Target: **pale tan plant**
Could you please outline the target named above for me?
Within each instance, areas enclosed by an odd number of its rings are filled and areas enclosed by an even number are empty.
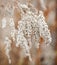
[[[3,41],[5,44],[5,51],[9,61],[10,64],[11,62],[11,58],[9,54],[11,49],[12,40],[13,40],[16,46],[16,47],[20,47],[22,50],[20,53],[21,56],[23,57],[27,57],[28,56],[30,61],[32,62],[33,60],[31,56],[32,56],[31,51],[30,53],[31,49],[31,48],[35,48],[35,51],[38,47],[39,49],[40,42],[39,41],[40,37],[42,37],[44,41],[43,44],[46,46],[50,44],[51,42],[51,38],[50,29],[49,31],[48,26],[46,22],[45,23],[45,19],[42,11],[38,11],[31,3],[27,4],[21,4],[21,3],[17,1],[16,3],[18,4],[16,5],[13,0],[12,0],[13,2],[11,3],[10,1],[11,5],[10,6],[8,2],[7,4],[4,9],[5,9],[4,15],[5,14],[2,18],[2,25],[1,26],[2,30],[6,30],[6,33],[5,31],[6,34],[5,33],[3,37]],[[16,10],[17,8],[20,13],[20,19],[16,19],[17,21],[16,23],[14,17],[14,12],[15,8]]]

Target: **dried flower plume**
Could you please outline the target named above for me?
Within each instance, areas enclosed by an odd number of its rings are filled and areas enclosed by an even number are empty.
[[[11,49],[11,38],[15,43],[17,48],[18,47],[20,46],[21,47],[23,51],[21,52],[23,52],[25,57],[28,56],[30,61],[32,61],[31,55],[30,51],[33,46],[33,44],[35,48],[39,48],[40,43],[39,40],[41,36],[44,40],[44,44],[47,45],[49,45],[51,42],[51,35],[49,30],[48,27],[47,22],[46,24],[45,19],[42,11],[39,11],[38,13],[37,9],[35,9],[33,5],[29,4],[31,5],[22,4],[18,3],[18,8],[20,9],[21,13],[21,20],[18,21],[17,29],[16,30],[15,25],[13,17],[10,17],[9,21],[8,22],[5,16],[2,20],[2,29],[4,29],[8,26],[7,25],[9,26],[8,29],[10,33],[9,32],[10,37],[6,35],[7,36],[3,39],[5,39],[4,42],[6,46],[5,47],[7,58],[8,56],[9,63],[11,63],[11,59],[9,53]],[[15,6],[14,8],[13,6],[13,12],[14,10]]]

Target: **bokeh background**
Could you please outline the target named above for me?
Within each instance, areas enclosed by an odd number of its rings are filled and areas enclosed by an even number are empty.
[[[47,47],[46,48],[42,47],[41,48],[42,43],[40,46],[40,47],[37,51],[37,53],[34,58],[35,62],[34,60],[34,63],[30,63],[28,57],[24,58],[20,57],[19,53],[20,49],[15,47],[14,42],[12,44],[12,49],[10,53],[11,58],[12,60],[12,64],[10,64],[11,65],[57,65],[57,14],[56,16],[57,12],[57,0],[31,0],[31,2],[35,7],[36,8],[39,10],[42,10],[44,13],[44,15],[46,19],[46,21],[48,25],[51,32],[52,40],[51,44]],[[5,54],[5,49],[4,51],[5,45],[4,47],[2,40],[1,42],[2,38],[3,35],[5,33],[1,31],[1,20],[0,22],[0,65],[9,65],[9,64],[8,61],[8,59],[6,55]],[[0,21],[1,19],[4,15],[3,16],[4,10],[3,9],[6,4],[9,3],[10,6],[12,3],[11,1],[13,0],[0,0]],[[19,14],[18,9],[15,9],[14,19],[15,19],[16,24],[17,26],[17,22],[20,17],[20,12]],[[27,1],[25,0],[18,0],[22,3],[25,3]],[[42,42],[42,39],[39,41]],[[1,11],[2,9],[2,13]]]

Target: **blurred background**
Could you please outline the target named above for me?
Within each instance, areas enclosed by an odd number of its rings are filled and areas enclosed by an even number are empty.
[[[35,56],[34,61],[35,59],[34,63],[30,63],[29,59],[27,58],[29,57],[24,58],[20,57],[19,53],[20,49],[15,47],[14,42],[13,41],[12,48],[12,49],[10,53],[11,58],[12,62],[12,64],[10,64],[11,65],[57,65],[57,14],[56,16],[57,12],[57,0],[31,0],[31,2],[35,7],[36,8],[38,9],[36,10],[42,10],[44,13],[44,15],[46,19],[46,21],[48,25],[51,32],[52,40],[51,44],[47,47],[46,48],[42,47],[41,48],[41,44],[40,47],[37,51],[37,54]],[[0,65],[9,65],[9,64],[8,61],[8,59],[6,55],[5,54],[5,49],[4,51],[5,46],[4,46],[2,41],[1,40],[2,40],[2,36],[4,32],[1,31],[1,22],[0,22]],[[13,0],[0,0],[0,19],[1,21],[1,19],[4,15],[3,16],[4,10],[3,9],[5,5],[11,1]],[[14,18],[17,23],[18,19],[19,17],[20,19],[20,16],[18,10],[19,9],[15,9],[15,11]],[[27,1],[25,0],[18,0],[22,3],[25,3]],[[10,5],[13,3],[11,2],[12,3],[8,5]],[[42,40],[41,38],[41,40],[40,43]],[[2,9],[2,13],[1,11]]]

